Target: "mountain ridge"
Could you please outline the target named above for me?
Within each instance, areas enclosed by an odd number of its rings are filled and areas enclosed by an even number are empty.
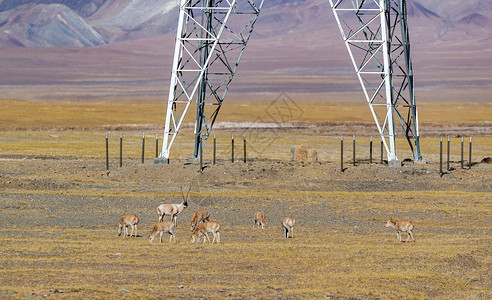
[[[8,11],[0,13],[0,29],[2,29],[2,34],[0,34],[0,45],[9,46],[32,47],[32,46],[41,47],[66,46],[87,47],[101,45],[108,42],[98,32],[81,17],[72,10],[65,6],[60,4],[25,4]]]
[[[27,0],[1,0],[0,5],[0,47],[54,47],[59,46],[82,47],[97,46],[110,43],[159,36],[176,31],[178,0]],[[471,0],[465,5],[459,1],[448,1],[444,4],[432,0],[412,1],[407,1],[407,8],[412,31],[417,33],[416,43],[422,36],[422,40],[443,39],[454,39],[460,37],[482,35],[486,30],[490,35],[492,24],[492,5],[480,0]],[[280,37],[292,34],[304,35],[323,31],[327,23],[335,22],[329,4],[324,0],[274,0],[266,2],[259,19],[255,37],[260,38]],[[35,24],[35,30],[24,24]],[[34,12],[43,10],[42,17]],[[62,12],[64,22],[58,18]]]

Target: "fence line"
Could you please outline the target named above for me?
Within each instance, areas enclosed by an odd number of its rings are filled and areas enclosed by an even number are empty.
[[[352,144],[352,166],[354,167],[365,162],[371,164],[373,163],[373,138],[371,135],[369,140],[368,159],[364,154],[364,147],[356,149],[356,135],[353,135]],[[277,146],[281,146],[283,141],[274,141],[268,144],[261,140],[257,140],[257,144],[253,141],[248,143],[244,134],[243,139],[243,163],[247,163],[247,153],[255,153],[247,150],[247,147],[253,147],[253,151],[256,145],[262,146],[266,148]],[[446,172],[450,172],[459,166],[453,167],[451,163],[457,164],[456,160],[452,160],[452,140],[448,134],[446,149]],[[217,142],[217,137],[214,133],[213,144],[213,164],[217,164],[218,154],[218,150],[220,146],[224,146],[225,144]],[[444,175],[443,162],[443,139],[440,135],[439,150],[439,173]],[[461,137],[459,160],[461,169],[465,168],[465,155],[464,138]],[[231,163],[235,162],[234,134],[231,134],[230,149],[226,146],[223,153],[231,152]],[[343,142],[344,140],[343,135],[340,140],[340,172],[344,173],[344,147]],[[120,133],[119,154],[119,167],[123,167],[123,133]],[[109,169],[110,165],[109,160],[109,133],[106,133],[106,171],[109,175]],[[472,164],[472,137],[470,137],[468,151],[468,162],[467,167],[471,170]],[[141,162],[145,163],[145,138],[145,134],[143,132],[141,146]],[[158,157],[159,153],[159,141],[158,134],[155,135],[155,156]],[[202,149],[200,157],[200,172],[203,172],[203,165],[205,149]],[[384,164],[384,150],[383,143],[381,140],[381,164]],[[276,150],[269,150],[274,152]],[[357,157],[358,154],[362,156]],[[456,152],[455,157],[458,155]],[[131,140],[127,138],[126,140]],[[225,157],[222,160],[224,161]]]

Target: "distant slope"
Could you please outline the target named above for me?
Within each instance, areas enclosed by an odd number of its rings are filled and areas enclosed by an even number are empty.
[[[56,4],[30,4],[28,5],[19,6],[14,9],[0,13],[0,44],[4,46],[38,47],[61,46],[68,46],[83,47],[101,45],[107,43],[105,39],[81,17],[76,13],[64,5]]]
[[[440,18],[440,17],[437,13],[432,11],[428,9],[418,2],[416,1],[407,1],[407,12],[409,17],[421,17],[421,16],[429,18]]]
[[[463,24],[473,24],[479,26],[486,26],[488,23],[489,25],[489,19],[485,16],[479,13],[472,13],[458,20],[458,23]]]
[[[92,25],[99,30],[104,33],[107,38],[112,41],[128,40],[156,36],[164,34],[175,30],[177,25],[179,0],[135,0],[131,1],[125,0],[107,0],[105,3],[89,20]]]
[[[64,5],[73,10],[83,17],[87,17],[91,15],[96,12],[98,8],[106,2],[106,0],[4,0],[0,2],[0,12],[13,9],[26,4],[60,4]]]
[[[179,0],[0,0],[0,47],[11,46],[39,47],[54,46],[92,46],[110,43],[158,36],[176,31]],[[407,4],[412,42],[449,41],[472,37],[486,39],[492,37],[492,2],[483,0],[470,0],[466,1],[454,0],[443,1],[439,0],[408,0]],[[322,36],[332,36],[334,19],[329,3],[325,0],[266,0],[254,33],[256,38],[274,38],[278,40],[309,37],[311,42]],[[39,12],[34,12],[35,7]]]

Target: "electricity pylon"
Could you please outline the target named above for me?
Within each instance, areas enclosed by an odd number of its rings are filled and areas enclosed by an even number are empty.
[[[198,158],[211,131],[216,118],[251,34],[264,0],[181,0],[172,74],[168,100],[162,152],[156,162],[168,161],[171,147],[178,133],[192,100],[196,101],[197,107],[195,125],[195,143],[193,159]],[[407,20],[406,0],[329,0],[332,9],[364,94],[386,150],[389,166],[402,165],[396,154],[395,137],[395,115],[400,123],[414,156],[414,161],[423,161],[420,151],[417,108],[415,102],[413,76]]]
[[[414,161],[422,161],[419,140],[417,108],[415,102],[414,85],[407,20],[406,0],[329,0],[331,6],[342,36],[364,93],[366,99],[378,129],[388,157],[388,165],[393,166],[401,165],[396,153],[395,140],[395,115],[400,124],[412,151]]]
[[[163,148],[156,162],[168,162],[171,147],[180,129],[190,105],[195,100],[197,107],[195,125],[195,143],[193,159],[198,158],[211,131],[224,99],[250,37],[263,4],[263,0],[181,0],[172,72],[167,107],[166,120],[164,132]]]

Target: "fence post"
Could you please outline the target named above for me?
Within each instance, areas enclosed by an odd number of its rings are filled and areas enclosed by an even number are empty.
[[[344,172],[343,163],[343,135],[341,138],[341,155],[340,159],[341,167],[340,169],[342,174]]]
[[[353,166],[357,165],[356,164],[355,151],[355,146],[356,148],[355,143],[355,135],[353,135]]]
[[[142,140],[142,163],[144,163],[144,157],[145,141],[145,133],[143,133]]]
[[[447,171],[450,171],[450,138],[448,134],[447,145]]]
[[[472,163],[472,138],[470,135],[469,150],[469,169],[471,169]]]
[[[442,163],[442,135],[440,138],[440,155],[439,172],[441,176],[443,174]]]
[[[123,149],[122,151],[123,147],[122,145],[123,141],[123,136],[121,132],[120,135],[120,160],[119,164],[121,168],[122,166],[122,155]]]
[[[156,159],[159,155],[158,150],[158,136],[156,133],[156,157],[155,155]]]
[[[216,136],[214,133],[213,149],[213,165],[215,165],[216,161]]]
[[[108,139],[108,135],[106,132],[106,172],[108,176],[109,173],[109,146]]]
[[[370,164],[372,164],[372,160],[373,148],[373,144],[372,135],[370,138]]]
[[[461,169],[463,169],[464,165],[464,150],[463,152],[464,148],[464,144],[463,137],[461,137]]]
[[[243,142],[244,148],[244,162],[245,164],[247,159],[246,156],[247,158],[246,145],[246,139],[245,134],[243,138],[244,144]]]
[[[381,152],[381,156],[380,161],[382,165],[383,163],[383,141],[381,141],[380,152]]]
[[[232,133],[232,155],[231,160],[233,164],[234,162],[234,137]]]
[[[203,170],[203,151],[202,136],[200,133],[200,154],[199,158],[200,162],[200,174],[202,174]]]

